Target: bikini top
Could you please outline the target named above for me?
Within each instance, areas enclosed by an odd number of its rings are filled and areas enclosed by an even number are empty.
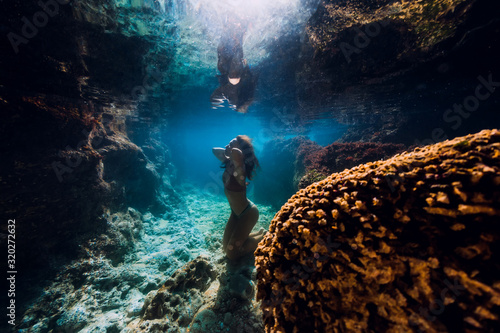
[[[226,189],[233,192],[242,192],[246,191],[246,186],[241,185],[233,174],[230,174],[230,176],[226,183],[225,181],[224,183]]]

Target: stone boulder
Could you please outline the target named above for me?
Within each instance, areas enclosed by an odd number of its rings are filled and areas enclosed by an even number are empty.
[[[177,333],[187,331],[195,333],[211,332],[216,333],[229,332],[234,333],[238,332],[257,333],[263,331],[262,314],[255,299],[255,274],[252,255],[238,262],[230,263],[223,259],[212,260],[204,256],[200,256],[186,264],[183,268],[176,271],[163,285],[160,289],[152,291],[147,295],[139,318],[130,322],[124,332],[141,332],[145,333],[162,332]]]

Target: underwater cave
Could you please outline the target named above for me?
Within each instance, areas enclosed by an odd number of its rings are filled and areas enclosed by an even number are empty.
[[[0,245],[3,252],[2,332],[171,332],[235,333],[284,332],[500,332],[500,61],[500,1],[492,0],[49,0],[0,1],[1,33],[0,61],[1,159],[0,165],[1,211]]]

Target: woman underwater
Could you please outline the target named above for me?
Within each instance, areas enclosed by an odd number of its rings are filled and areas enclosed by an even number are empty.
[[[243,37],[245,33],[247,24],[242,20],[235,18],[226,18],[224,26],[224,31],[217,49],[218,59],[218,63],[217,67],[220,73],[219,77],[219,86],[212,94],[210,99],[213,107],[215,108],[223,106],[225,100],[227,100],[231,106],[241,113],[246,113],[253,100],[257,78],[252,74],[243,54]]]
[[[259,212],[256,206],[247,198],[246,194],[247,178],[251,181],[254,168],[259,166],[250,137],[243,135],[238,135],[224,148],[213,148],[212,150],[215,156],[222,162],[225,169],[222,178],[224,186],[225,194],[231,209],[231,214],[225,228],[223,239],[223,250],[231,261],[255,251],[260,240],[262,240],[264,230],[251,234],[251,231],[258,221]]]

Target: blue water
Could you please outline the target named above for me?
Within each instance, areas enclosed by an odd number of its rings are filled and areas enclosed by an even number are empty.
[[[47,288],[32,294],[36,297],[23,320],[23,332],[46,332],[50,329],[69,332],[85,328],[85,332],[119,332],[127,321],[139,319],[141,309],[149,292],[157,290],[166,279],[188,262],[200,255],[222,258],[221,241],[231,210],[224,195],[221,164],[212,154],[212,147],[225,147],[237,134],[252,137],[256,155],[262,164],[247,189],[248,197],[258,205],[260,217],[255,228],[267,228],[272,218],[289,197],[298,190],[295,169],[296,160],[279,149],[297,137],[325,147],[340,140],[356,142],[363,139],[362,134],[382,133],[380,140],[374,135],[374,142],[413,144],[435,142],[433,128],[442,129],[439,139],[450,138],[498,126],[500,122],[498,90],[456,127],[442,118],[446,111],[475,92],[479,77],[494,71],[494,81],[500,81],[494,68],[482,67],[478,60],[470,70],[467,61],[459,62],[446,76],[435,68],[445,68],[437,61],[429,65],[426,73],[412,73],[377,83],[365,84],[364,78],[353,78],[354,84],[312,101],[296,92],[307,83],[296,78],[306,70],[296,67],[300,57],[314,56],[300,50],[304,25],[315,11],[318,0],[245,0],[223,1],[201,0],[114,0],[101,5],[116,9],[117,34],[146,41],[150,48],[138,57],[137,68],[154,68],[162,78],[146,89],[145,78],[138,75],[137,83],[147,95],[140,101],[134,100],[128,105],[116,103],[120,120],[132,112],[126,129],[132,142],[141,146],[150,135],[163,143],[173,167],[161,170],[165,187],[158,186],[158,197],[165,201],[164,210],[158,213],[139,212],[134,209],[103,214],[103,223],[122,244],[126,255],[117,263],[104,256],[87,253],[89,257],[79,258],[62,268],[56,280],[45,282]],[[218,86],[217,47],[228,21],[231,17],[244,17],[249,22],[242,47],[251,72],[258,76],[254,98],[246,113],[239,113],[226,101],[223,107],[213,109],[210,95]],[[107,100],[103,88],[89,85],[81,95],[94,97],[97,110],[115,111],[115,105]],[[101,30],[100,12],[91,8],[89,12]],[[279,142],[273,151],[266,151],[272,142]],[[84,54],[89,63],[101,61]],[[182,306],[192,311],[191,299]],[[67,286],[85,275],[85,281]],[[333,68],[347,64],[325,64]],[[103,76],[102,81],[120,79]],[[321,82],[322,76],[310,78]]]
[[[212,109],[209,102],[210,91],[191,91],[179,97],[179,102],[173,108],[175,114],[170,116],[162,130],[162,137],[171,152],[174,163],[177,167],[180,181],[189,181],[194,182],[203,188],[213,188],[215,182],[221,188],[221,172],[220,164],[212,153],[212,147],[225,147],[229,141],[238,135],[248,135],[252,140],[257,158],[262,154],[266,142],[279,138],[290,139],[299,135],[306,136],[320,145],[325,146],[330,144],[340,138],[345,132],[347,126],[339,123],[335,118],[322,118],[300,121],[298,116],[287,113],[286,107],[270,106],[254,103],[246,114],[236,112],[227,105],[222,108]],[[283,161],[287,163],[292,161]]]

